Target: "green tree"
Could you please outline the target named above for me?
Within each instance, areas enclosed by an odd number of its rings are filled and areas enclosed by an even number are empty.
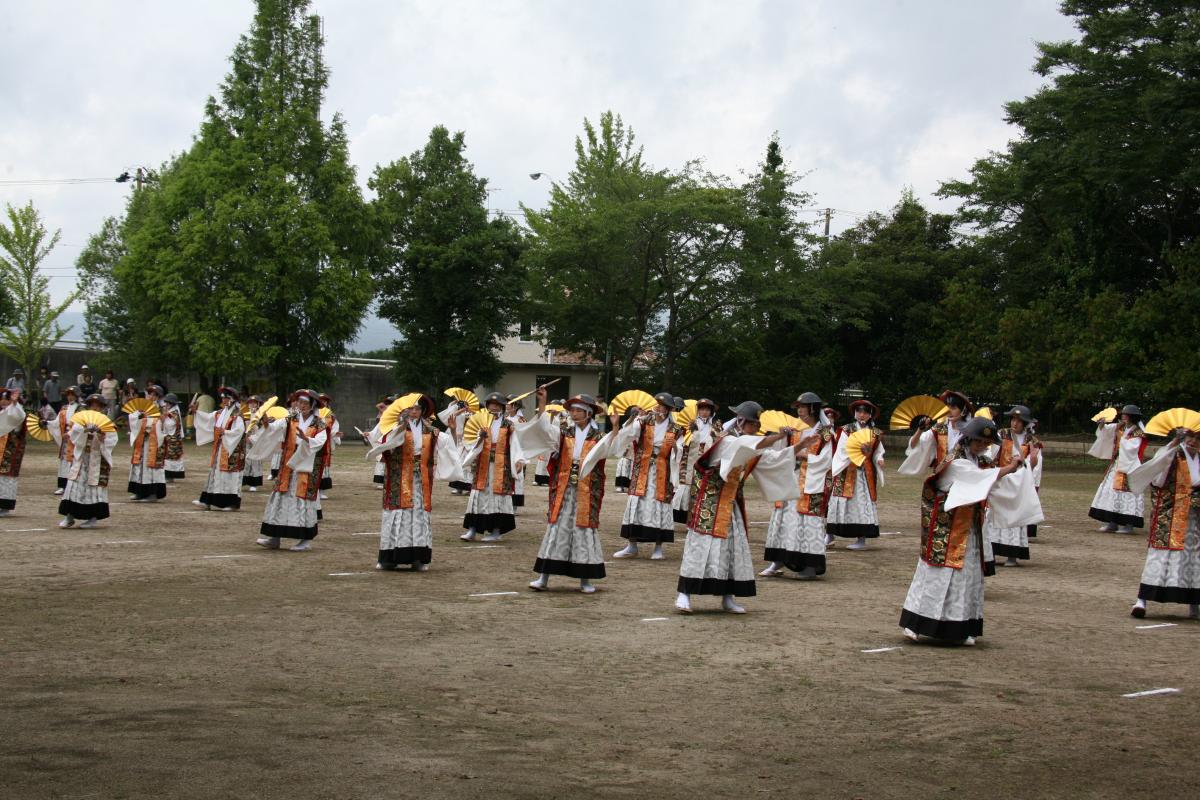
[[[1023,394],[1032,405],[1073,411],[1077,418],[1096,403],[1112,399],[1151,407],[1195,400],[1200,391],[1200,366],[1176,354],[1194,336],[1193,307],[1200,213],[1200,57],[1200,9],[1192,2],[1071,0],[1060,5],[1081,31],[1079,40],[1040,44],[1035,71],[1050,82],[1034,95],[1006,105],[1007,118],[1021,133],[1005,150],[976,162],[968,180],[945,183],[942,194],[963,200],[962,218],[985,233],[976,247],[988,256],[956,276],[950,295],[965,303],[983,298],[994,374],[1013,377],[1005,391]]]
[[[8,223],[0,222],[0,282],[5,298],[11,298],[11,308],[5,317],[12,322],[0,329],[0,352],[21,366],[27,377],[27,387],[31,397],[41,390],[36,384],[37,368],[44,356],[69,330],[61,327],[57,320],[65,309],[79,297],[78,292],[73,292],[59,304],[52,304],[48,290],[49,279],[40,272],[40,265],[59,242],[61,230],[50,235],[34,205],[30,202],[19,208],[6,204]]]
[[[368,264],[373,245],[368,216],[349,161],[344,121],[336,114],[328,125],[320,117],[328,78],[319,19],[307,13],[309,0],[257,0],[253,24],[235,47],[219,99],[209,98],[200,132],[191,148],[162,168],[157,186],[143,189],[145,206],[132,220],[136,196],[124,223],[105,230],[85,255],[97,265],[112,264],[108,276],[90,273],[89,328],[111,348],[135,355],[147,368],[189,367],[213,382],[267,371],[279,390],[299,384],[318,384],[331,378],[328,363],[345,353],[373,296]],[[115,311],[104,308],[116,298],[125,306]]]
[[[378,194],[372,208],[382,244],[374,268],[380,315],[393,323],[403,337],[393,345],[397,374],[403,385],[435,393],[453,385],[491,385],[502,375],[503,366],[496,355],[502,338],[516,329],[522,309],[523,273],[518,263],[523,241],[519,229],[508,218],[487,219],[487,180],[476,176],[465,156],[465,136],[461,131],[452,135],[445,127],[436,126],[423,149],[375,170],[369,186]]]

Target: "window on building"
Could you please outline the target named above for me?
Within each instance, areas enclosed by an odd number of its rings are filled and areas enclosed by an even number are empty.
[[[531,320],[523,319],[519,325],[518,339],[522,342],[532,342],[532,330],[533,326]]]

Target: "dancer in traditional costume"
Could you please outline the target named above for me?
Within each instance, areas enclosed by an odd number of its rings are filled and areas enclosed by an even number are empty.
[[[339,422],[332,408],[332,398],[324,393],[319,394],[318,413],[322,413],[328,433],[328,438],[323,454],[321,470],[319,500],[328,500],[328,491],[333,487],[332,476],[332,463],[334,450],[341,444],[342,434]]]
[[[1187,604],[1191,619],[1200,619],[1200,431],[1179,429],[1170,443],[1160,448],[1153,458],[1129,474],[1129,488],[1138,493],[1151,486],[1152,513],[1147,553],[1136,601],[1131,611],[1133,617],[1144,618],[1148,601]]]
[[[484,399],[484,407],[492,416],[492,422],[482,430],[477,440],[463,456],[462,463],[474,465],[474,481],[463,522],[466,532],[459,537],[465,541],[473,541],[479,533],[483,532],[482,542],[498,542],[503,534],[516,529],[511,495],[515,492],[516,475],[525,467],[514,434],[513,422],[503,415],[507,400],[504,394],[493,392]]]
[[[768,526],[764,556],[770,564],[758,574],[764,577],[781,576],[786,568],[796,573],[799,580],[813,580],[826,572],[825,490],[827,478],[833,458],[834,440],[833,430],[821,408],[823,401],[814,392],[804,392],[792,405],[798,416],[808,427],[802,430],[790,432],[785,442],[780,439],[779,447],[797,448],[804,458],[798,460],[799,468],[796,476],[799,500],[777,503]]]
[[[26,414],[21,404],[21,391],[15,390],[0,391],[0,517],[9,515],[15,508],[17,497],[19,478],[27,441]]]
[[[434,481],[461,477],[457,448],[453,432],[441,433],[428,422],[435,412],[433,400],[421,394],[397,425],[390,431],[367,454],[368,459],[381,457],[386,469],[380,539],[376,569],[389,570],[405,565],[416,571],[425,571],[432,558],[432,494]]]
[[[579,591],[589,595],[597,590],[592,581],[604,578],[606,574],[598,530],[605,487],[604,463],[616,433],[603,434],[595,422],[595,417],[604,413],[605,407],[589,395],[580,394],[565,402],[569,422],[558,422],[545,412],[545,389],[538,392],[538,413],[532,422],[518,431],[523,453],[530,455],[549,449],[549,498],[548,523],[533,568],[539,577],[528,585],[537,592],[547,590],[552,575],[562,575],[579,580]]]
[[[249,492],[257,492],[259,487],[263,486],[264,476],[264,460],[246,458],[242,477],[242,487]],[[258,410],[265,400],[263,396],[248,396],[243,413],[243,420],[249,420]]]
[[[983,581],[988,560],[982,529],[985,503],[990,506],[1000,525],[1012,527],[1041,521],[1041,510],[1028,469],[1018,476],[1007,477],[1024,466],[1024,460],[1016,455],[1005,467],[996,468],[984,453],[999,440],[995,422],[985,418],[973,418],[960,431],[956,443],[924,483],[922,495],[922,536],[920,557],[905,600],[899,623],[907,637],[916,641],[921,636],[971,645],[982,634],[984,593]]]
[[[927,417],[922,419],[917,429],[910,438],[906,451],[906,458],[897,472],[907,475],[918,475],[928,469],[935,469],[944,461],[947,454],[953,451],[967,422],[972,418],[974,408],[966,396],[958,391],[946,390],[938,398],[947,406],[947,416],[939,422]]]
[[[525,469],[523,469],[515,476],[514,489],[512,499],[514,514],[519,514],[525,503],[524,491],[525,487]],[[507,396],[506,412],[507,416],[516,426],[526,422],[523,406],[520,402],[513,402],[517,396],[511,394]]]
[[[707,433],[693,437],[693,443],[704,449],[695,464],[692,491],[693,501],[679,574],[675,607],[681,613],[692,613],[691,597],[697,594],[722,596],[723,610],[740,615],[747,611],[735,598],[754,596],[756,592],[752,558],[747,537],[747,522],[743,494],[744,481],[753,471],[757,483],[768,500],[787,502],[801,495],[795,474],[795,462],[804,444],[782,450],[772,449],[776,442],[786,440],[793,431],[786,430],[764,437],[755,436],[760,426],[761,405],[747,400],[731,410],[736,415],[728,429],[716,432],[710,440]]]
[[[618,493],[628,493],[630,488],[633,469],[632,444],[629,449],[620,453],[616,464],[614,485]],[[635,407],[630,407],[626,412],[632,418],[643,411]],[[612,428],[618,428],[614,418]]]
[[[615,553],[613,558],[633,558],[638,556],[639,542],[654,543],[651,560],[664,559],[663,544],[674,541],[674,515],[672,505],[680,466],[682,462],[685,433],[684,428],[673,421],[674,396],[667,392],[661,392],[654,397],[656,407],[631,418],[621,429],[621,442],[632,440],[633,457],[628,499],[622,521],[620,536],[628,541],[626,547]]]
[[[70,386],[64,391],[65,401],[54,418],[49,421],[47,426],[58,447],[57,476],[57,485],[53,495],[62,495],[65,489],[73,459],[73,444],[69,435],[71,424],[70,419],[79,408],[79,389],[75,386]]]
[[[684,439],[684,446],[680,463],[679,478],[672,504],[674,522],[686,526],[691,506],[691,478],[694,465],[700,454],[700,448],[695,444],[698,433],[701,439],[711,441],[713,434],[711,428],[718,405],[711,400],[704,397],[696,401],[696,417],[688,424]]]
[[[184,447],[185,424],[179,406],[179,399],[174,393],[167,393],[162,400],[162,411],[164,435],[164,476],[167,484],[186,478]]]
[[[1111,461],[1091,504],[1088,516],[1103,523],[1099,531],[1129,534],[1144,525],[1144,497],[1142,493],[1129,491],[1127,479],[1128,473],[1140,466],[1147,443],[1140,407],[1126,404],[1121,410],[1119,420],[1111,423],[1100,423],[1096,432],[1096,439],[1088,455]]]
[[[880,409],[867,399],[857,399],[848,406],[854,420],[839,428],[831,469],[832,478],[826,516],[827,544],[832,537],[855,538],[854,542],[846,546],[849,551],[867,549],[867,540],[879,537],[877,501],[878,490],[885,483],[884,460],[885,450],[881,434],[874,424]],[[856,467],[850,458],[848,441],[852,435],[865,430],[872,432],[870,442],[859,445],[865,459]]]
[[[543,454],[534,461],[534,482],[536,486],[547,487],[551,484],[548,467],[550,454]],[[569,422],[571,418],[566,411],[551,414],[550,423],[556,429]],[[553,405],[564,406],[566,400],[554,400]],[[603,412],[599,415],[603,418]]]
[[[464,409],[468,409],[467,402],[456,399],[452,399],[444,410],[438,413],[438,418],[448,429],[451,425],[455,426],[454,435],[455,440],[459,442],[461,462],[463,443],[463,433],[467,415],[458,413]],[[453,495],[466,495],[472,491],[474,483],[474,464],[462,464],[462,478],[458,480],[453,480],[448,483]]]
[[[112,465],[112,454],[120,436],[115,431],[104,433],[96,426],[73,423],[68,433],[73,445],[73,462],[58,510],[64,517],[58,527],[67,528],[74,526],[77,520],[82,520],[79,528],[94,528],[98,521],[109,517],[108,486]],[[86,408],[102,414],[108,405],[101,395],[94,393],[86,397]]]
[[[194,416],[196,432],[196,443],[201,446],[212,443],[212,451],[207,479],[199,499],[191,502],[205,510],[234,511],[241,509],[241,480],[246,455],[245,426],[238,402],[239,396],[235,389],[222,387],[218,390],[221,406],[213,412],[197,411],[194,401],[189,410]]]
[[[1022,458],[1032,473],[1035,490],[1040,487],[1043,460],[1042,443],[1032,431],[1033,418],[1028,407],[1017,404],[1006,413],[1010,419],[1010,427],[999,430],[999,444],[995,462],[998,467],[1005,467],[1016,457]],[[1008,528],[1000,527],[995,520],[995,514],[989,509],[985,517],[984,532],[996,557],[1005,557],[1003,566],[1014,567],[1019,565],[1019,560],[1030,560],[1029,540],[1037,525],[1031,525]]]
[[[151,416],[141,411],[134,411],[127,416],[131,449],[130,470],[127,489],[133,502],[156,502],[166,497],[165,457],[166,459],[164,416]],[[162,387],[152,384],[147,386],[146,397],[156,404],[160,402],[163,392]]]
[[[264,419],[258,422],[265,428],[256,438],[249,454],[251,458],[268,459],[275,448],[281,451],[280,468],[264,511],[257,544],[268,549],[278,549],[283,538],[299,540],[289,550],[299,552],[310,550],[318,533],[320,469],[324,450],[328,442],[328,431],[323,420],[317,412],[318,395],[310,389],[296,392],[294,409],[284,418],[268,421]]]
[[[397,397],[389,395],[376,405],[377,414],[372,429],[367,432],[360,432],[368,448],[372,448],[383,439],[379,429],[379,421],[383,412]],[[382,455],[376,455],[373,467],[372,482],[376,489],[383,490],[386,482],[386,467]]]

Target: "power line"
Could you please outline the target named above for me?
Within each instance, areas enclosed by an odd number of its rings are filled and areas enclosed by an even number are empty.
[[[115,178],[66,178],[42,179],[0,180],[0,186],[37,186],[70,185],[109,183],[117,182]]]

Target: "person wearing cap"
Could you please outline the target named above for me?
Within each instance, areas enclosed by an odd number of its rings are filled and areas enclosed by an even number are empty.
[[[1153,458],[1129,473],[1130,489],[1139,493],[1150,487],[1153,509],[1146,557],[1135,603],[1130,614],[1137,618],[1145,618],[1148,602],[1187,604],[1190,619],[1200,619],[1200,430],[1181,429],[1175,431],[1172,440],[1158,450]]]
[[[94,528],[98,521],[109,517],[108,487],[112,466],[112,453],[119,439],[116,431],[104,433],[97,425],[72,423],[68,433],[73,447],[73,461],[58,509],[63,518],[58,525],[62,528],[71,528],[81,519],[80,528]],[[86,396],[85,409],[103,413],[105,406],[103,399],[97,392]]]
[[[496,391],[485,397],[483,404],[492,417],[490,424],[483,428],[475,442],[470,444],[462,459],[463,463],[474,465],[474,480],[463,521],[465,532],[459,539],[472,542],[483,531],[483,542],[498,542],[504,534],[516,528],[512,498],[516,484],[516,477],[523,469],[525,464],[515,437],[513,421],[504,416],[508,397]]]
[[[1094,457],[1109,460],[1109,465],[1094,497],[1089,510],[1089,517],[1103,523],[1099,530],[1103,532],[1129,534],[1144,525],[1144,497],[1142,492],[1129,491],[1127,475],[1141,464],[1147,444],[1141,409],[1135,405],[1125,405],[1121,410],[1118,419],[1111,423],[1100,422],[1097,428],[1095,441],[1088,453]]]
[[[691,506],[691,494],[690,489],[692,472],[696,461],[700,453],[700,448],[694,444],[698,434],[701,439],[711,440],[714,416],[718,407],[716,403],[706,398],[701,398],[696,401],[696,416],[688,425],[685,433],[683,451],[680,463],[680,474],[672,504],[674,522],[686,526]]]
[[[1032,429],[1033,419],[1029,408],[1023,405],[1015,405],[1006,412],[1010,420],[1010,427],[998,430],[998,446],[995,461],[997,467],[1004,467],[1017,457],[1023,458],[1031,472],[1035,490],[1040,486],[1043,464],[1043,445]],[[996,557],[1005,557],[1003,566],[1010,567],[1018,566],[1020,560],[1029,560],[1029,540],[1036,530],[1036,525],[1030,525],[1006,528],[997,524],[993,512],[989,509],[985,516],[984,533]]]
[[[47,379],[43,382],[42,389],[42,401],[43,405],[49,405],[56,414],[62,404],[62,398],[58,371],[51,371]]]
[[[179,399],[174,393],[167,393],[162,400],[162,422],[164,433],[163,451],[164,455],[164,479],[168,484],[186,477],[184,447],[183,443],[185,428],[184,421],[179,406]]]
[[[57,483],[54,495],[62,495],[66,487],[67,479],[73,459],[73,446],[69,434],[71,424],[70,419],[76,411],[80,410],[78,389],[74,386],[69,386],[64,393],[66,400],[55,416],[49,419],[47,427],[53,438],[58,448],[57,461]]]
[[[745,401],[732,409],[735,417],[726,428],[718,431],[715,426],[693,436],[693,443],[701,449],[692,481],[692,504],[677,585],[676,611],[691,614],[693,594],[722,596],[722,607],[727,613],[742,614],[747,611],[736,598],[754,596],[756,592],[752,556],[749,547],[743,489],[746,478],[753,472],[759,487],[768,501],[792,501],[800,495],[795,473],[796,459],[805,445],[776,450],[776,444],[786,440],[794,432],[788,429],[763,437],[758,437],[762,407],[754,401]]]
[[[6,382],[5,389],[11,394],[14,390],[19,394],[23,394],[25,389],[25,375],[23,369],[19,368],[14,369],[10,378]]]
[[[788,436],[778,441],[778,447],[796,448],[804,457],[798,460],[799,467],[796,477],[799,500],[777,503],[768,525],[764,557],[770,564],[758,574],[764,577],[781,576],[785,569],[795,572],[799,580],[814,580],[826,572],[826,536],[825,519],[826,481],[833,458],[834,442],[833,429],[822,409],[823,400],[814,392],[804,392],[792,404],[799,418],[808,427],[798,431],[790,431]]]
[[[654,549],[651,558],[658,561],[664,558],[663,543],[674,541],[674,516],[672,504],[680,466],[682,462],[685,430],[673,420],[674,396],[666,391],[655,394],[656,407],[633,416],[620,430],[619,443],[632,442],[633,456],[628,499],[622,521],[620,536],[628,541],[626,547],[615,553],[614,558],[633,558],[638,556],[638,542],[654,542]]]
[[[263,484],[264,469],[262,460],[247,457],[241,480],[242,489],[252,493],[256,493]],[[248,424],[254,413],[258,411],[265,399],[264,397],[257,395],[247,396],[242,413],[243,420]],[[262,429],[260,426],[255,432],[247,431],[247,448],[251,448],[257,436],[261,434]]]
[[[523,404],[519,401],[515,401],[516,395],[510,393],[507,397],[506,412],[507,416],[516,426],[526,422]],[[524,489],[525,485],[525,472],[523,468],[515,478],[514,491],[512,499],[515,514],[519,514],[525,503]]]
[[[224,385],[217,390],[221,405],[212,412],[198,411],[194,401],[188,411],[193,415],[196,432],[196,445],[203,446],[211,443],[212,449],[207,479],[199,499],[191,502],[205,510],[238,511],[241,505],[241,481],[246,456],[245,423],[240,411],[238,391]]]
[[[6,390],[0,394],[0,516],[7,516],[15,509],[19,478],[27,441],[26,414],[21,404],[21,393],[16,390]]]
[[[425,571],[432,559],[432,497],[434,481],[462,477],[458,462],[458,451],[453,432],[441,433],[428,421],[434,416],[435,406],[431,398],[422,393],[404,412],[397,425],[389,431],[379,433],[380,440],[367,452],[366,459],[382,457],[385,468],[385,478],[380,538],[376,569],[389,571],[407,565],[414,571]]]
[[[248,451],[248,457],[263,460],[270,458],[273,450],[281,450],[280,468],[264,510],[256,544],[268,549],[280,549],[282,539],[296,539],[297,543],[288,549],[294,552],[309,551],[319,531],[320,512],[319,489],[323,452],[328,442],[328,428],[318,412],[319,397],[315,391],[306,388],[292,394],[288,416],[279,419],[261,418],[257,424],[263,428]]]
[[[116,420],[118,409],[118,393],[120,386],[119,382],[115,378],[112,370],[107,370],[97,386],[98,391],[106,402],[106,413],[110,419]]]
[[[538,577],[528,585],[535,591],[547,591],[552,574],[578,579],[580,593],[591,594],[597,590],[591,582],[606,577],[604,558],[598,531],[605,486],[605,462],[617,433],[603,434],[595,423],[596,416],[604,413],[605,407],[588,394],[579,394],[567,400],[565,406],[569,421],[557,421],[545,412],[546,397],[544,388],[537,393],[537,414],[530,424],[517,432],[523,452],[529,455],[546,451],[550,453],[549,464],[548,523],[533,568]]]
[[[129,437],[132,450],[127,490],[132,502],[156,502],[166,497],[165,458],[165,431],[163,416],[147,416],[144,412],[136,411],[128,415]],[[157,403],[161,401],[162,388],[152,384],[146,388],[147,398]]]
[[[885,484],[884,447],[881,434],[874,424],[879,412],[878,407],[867,399],[857,399],[848,406],[853,419],[839,429],[831,469],[831,479],[826,522],[827,537],[855,538],[845,549],[860,550],[867,548],[867,540],[880,537],[877,506],[878,490]],[[864,458],[860,466],[855,466],[850,459],[848,440],[850,436],[862,430],[871,430],[871,442],[860,445]]]
[[[947,413],[943,419],[936,421],[928,417],[922,417],[906,448],[906,459],[898,469],[899,474],[919,475],[929,469],[936,469],[954,449],[967,422],[972,418],[974,407],[963,393],[947,389],[938,398],[946,405]]]
[[[996,467],[985,453],[1000,441],[994,421],[977,416],[962,427],[953,447],[924,483],[922,495],[922,527],[921,550],[914,577],[908,589],[899,623],[906,637],[915,641],[923,637],[971,645],[982,634],[984,591],[983,584],[988,556],[982,531],[985,504],[991,507],[1000,525],[1013,526],[1041,520],[1041,509],[1027,469],[1022,477],[1012,474],[1024,467],[1024,459],[1016,455],[1005,467]]]
[[[438,413],[438,418],[448,429],[453,426],[454,439],[459,443],[461,460],[465,424],[470,414],[470,410],[466,402],[452,398],[445,409]],[[461,479],[451,480],[448,484],[453,495],[466,495],[471,492],[474,484],[474,464],[462,464]]]

